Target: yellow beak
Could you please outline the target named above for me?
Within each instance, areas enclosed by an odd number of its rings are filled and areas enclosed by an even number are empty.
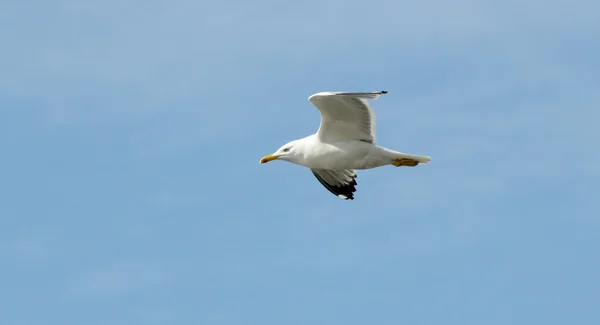
[[[270,161],[278,159],[278,156],[270,155],[268,155],[264,157],[260,160],[260,164],[266,163]]]

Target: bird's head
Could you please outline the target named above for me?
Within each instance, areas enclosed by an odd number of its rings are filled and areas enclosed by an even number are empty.
[[[277,160],[282,160],[292,162],[297,162],[300,160],[303,153],[302,149],[303,147],[299,141],[295,140],[288,143],[284,145],[272,154],[263,157],[260,161],[261,164],[266,163],[270,161]]]

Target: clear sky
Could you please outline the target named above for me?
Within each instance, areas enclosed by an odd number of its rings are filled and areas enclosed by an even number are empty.
[[[303,1],[74,1],[1,1],[0,7],[0,321],[3,325],[260,324],[361,324],[552,325],[600,323],[600,144],[600,5],[598,1]],[[259,159],[287,142],[316,132],[320,114],[306,99],[319,91],[372,91],[389,90],[375,102],[378,143],[399,151],[432,156],[431,164],[414,168],[385,167],[359,172],[355,201],[344,201],[330,194],[307,169],[280,161],[259,166]]]

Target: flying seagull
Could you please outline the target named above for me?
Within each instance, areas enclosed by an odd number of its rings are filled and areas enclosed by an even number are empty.
[[[346,200],[353,200],[356,189],[356,170],[370,169],[386,165],[415,167],[419,164],[426,164],[430,163],[430,157],[403,153],[385,148],[376,144],[375,127],[375,112],[369,104],[368,99],[376,99],[388,91],[377,91],[375,92],[320,92],[312,95],[307,99],[320,111],[321,119],[320,127],[316,133],[307,137],[289,142],[272,154],[266,156],[259,160],[261,164],[277,159],[286,161],[309,168],[321,184],[336,196]]]

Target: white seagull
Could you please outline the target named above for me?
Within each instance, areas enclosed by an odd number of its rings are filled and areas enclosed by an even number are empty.
[[[427,164],[431,161],[429,156],[413,155],[391,150],[375,144],[375,112],[368,103],[369,99],[376,99],[387,91],[376,92],[320,92],[312,95],[307,99],[320,111],[321,119],[320,127],[316,133],[307,137],[289,142],[272,154],[266,156],[259,160],[261,164],[277,159],[286,161],[309,168],[322,185],[335,195],[346,200],[353,200],[356,189],[356,170],[369,169],[386,165],[415,167],[419,164]]]

